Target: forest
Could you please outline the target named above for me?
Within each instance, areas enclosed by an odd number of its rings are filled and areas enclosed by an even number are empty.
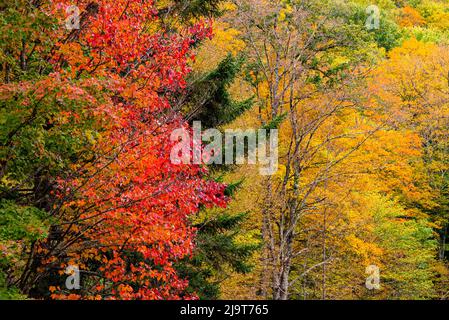
[[[449,294],[449,0],[1,0],[0,5],[0,300],[447,300]]]

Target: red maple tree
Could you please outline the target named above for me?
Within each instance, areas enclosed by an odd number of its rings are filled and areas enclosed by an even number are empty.
[[[57,0],[49,2],[41,8],[61,22],[61,28],[52,31],[50,37],[54,42],[47,59],[54,71],[36,86],[42,88],[42,96],[55,89],[61,99],[68,96],[83,105],[79,112],[61,112],[58,116],[73,124],[89,120],[95,129],[84,132],[92,142],[89,157],[74,164],[72,170],[58,179],[57,191],[52,195],[59,200],[53,208],[60,219],[53,229],[58,230],[58,242],[48,239],[40,244],[38,251],[43,258],[40,270],[57,269],[62,276],[67,265],[76,265],[81,269],[82,289],[72,293],[60,285],[51,286],[52,298],[87,299],[165,299],[196,298],[182,294],[189,282],[179,278],[173,264],[192,252],[195,233],[188,220],[189,215],[198,212],[202,206],[225,206],[224,185],[207,179],[207,171],[203,166],[175,166],[170,160],[170,152],[173,144],[170,140],[171,131],[186,125],[180,114],[170,107],[171,96],[186,86],[185,78],[189,71],[189,60],[193,58],[191,50],[193,44],[211,35],[210,22],[202,21],[176,31],[167,29],[159,18],[156,4],[152,1],[106,0],[76,2],[79,12],[79,29],[67,30],[63,24],[70,1]]]

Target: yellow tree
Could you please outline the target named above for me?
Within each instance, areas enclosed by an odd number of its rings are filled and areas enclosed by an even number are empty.
[[[265,245],[261,259],[262,268],[261,272],[260,293],[263,297],[271,296],[275,299],[289,299],[289,289],[299,280],[290,278],[295,258],[307,252],[301,242],[303,220],[305,215],[325,207],[326,199],[317,190],[332,179],[334,170],[369,138],[379,128],[375,126],[364,127],[357,124],[348,129],[335,130],[336,124],[344,122],[345,118],[353,116],[361,106],[356,94],[356,83],[364,74],[358,66],[376,51],[374,46],[362,46],[363,41],[368,39],[366,32],[360,26],[342,23],[345,18],[344,6],[313,1],[234,1],[238,8],[237,14],[231,20],[243,32],[242,38],[246,43],[249,63],[247,77],[259,102],[257,116],[260,126],[271,128],[281,125],[281,141],[280,150],[281,168],[277,175],[266,179],[262,193],[263,202],[260,207],[262,218],[261,232]],[[309,268],[315,269],[330,262],[325,258]]]
[[[393,124],[398,131],[406,129],[415,131],[421,137],[421,143],[415,147],[423,149],[422,166],[416,166],[416,178],[415,185],[426,197],[420,197],[415,193],[411,192],[405,195],[404,201],[410,206],[418,208],[431,215],[432,219],[435,223],[435,228],[440,234],[440,245],[439,256],[441,260],[447,259],[446,245],[449,211],[448,199],[449,173],[449,79],[448,75],[449,65],[448,47],[427,43],[418,42],[414,38],[404,42],[403,46],[392,51],[389,55],[389,59],[379,67],[372,82],[371,91],[376,98],[374,103],[383,115],[394,119]]]

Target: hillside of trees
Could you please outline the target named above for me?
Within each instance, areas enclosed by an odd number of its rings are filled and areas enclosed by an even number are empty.
[[[0,9],[0,300],[18,299],[131,300],[226,299],[263,300],[449,300],[449,16],[449,0],[105,0],[3,0]],[[266,146],[272,152],[275,131],[277,164],[274,174],[261,174],[261,165],[236,160],[234,164],[173,161],[176,131],[193,132],[200,122],[202,130],[225,134],[234,130],[259,130],[273,132]],[[253,154],[249,147],[243,150],[246,159]]]

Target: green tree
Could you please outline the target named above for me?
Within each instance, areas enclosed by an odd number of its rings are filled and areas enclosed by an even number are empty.
[[[189,85],[187,91],[177,103],[178,105],[182,105],[185,116],[189,122],[196,121],[201,121],[203,129],[212,128],[217,128],[231,122],[253,106],[253,98],[240,101],[233,100],[228,90],[231,85],[238,75],[242,68],[244,61],[243,57],[235,57],[228,53],[226,58],[220,62],[216,68],[206,73],[194,74],[189,78]]]
[[[194,225],[198,230],[198,234],[196,240],[196,248],[192,258],[183,260],[178,266],[181,275],[189,279],[188,293],[195,293],[199,295],[200,299],[213,300],[220,298],[220,282],[224,280],[231,272],[235,272],[245,274],[251,271],[252,267],[249,260],[253,253],[259,246],[252,244],[239,243],[236,238],[241,231],[241,225],[247,217],[247,214],[230,214],[225,212],[217,215],[210,215],[204,217]]]

